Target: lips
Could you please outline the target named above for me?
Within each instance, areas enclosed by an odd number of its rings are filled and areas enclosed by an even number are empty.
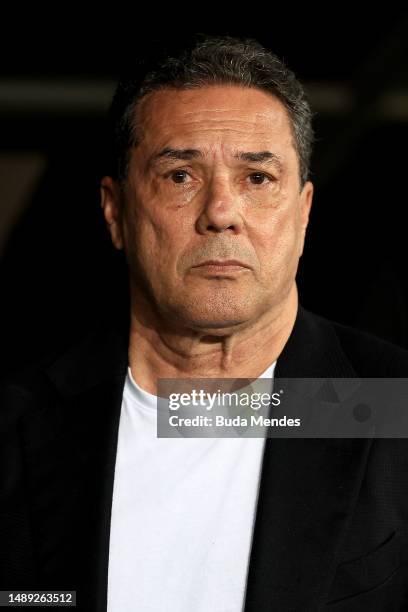
[[[222,268],[233,267],[250,268],[247,264],[238,260],[207,260],[192,267],[209,267],[214,266],[212,267]]]

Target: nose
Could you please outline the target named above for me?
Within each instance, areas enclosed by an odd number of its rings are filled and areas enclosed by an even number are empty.
[[[209,233],[218,233],[226,231],[236,234],[242,231],[243,224],[242,213],[240,205],[239,196],[234,192],[227,178],[214,177],[207,189],[201,211],[196,223],[197,231],[202,234]]]

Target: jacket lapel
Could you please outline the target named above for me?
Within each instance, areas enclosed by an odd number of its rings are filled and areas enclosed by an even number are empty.
[[[336,554],[355,504],[363,477],[372,439],[300,439],[271,438],[266,440],[260,483],[258,503],[248,575],[245,612],[274,609],[281,610],[316,610],[323,603],[335,570]],[[300,306],[292,333],[279,358],[275,370],[275,378],[290,378],[357,377],[355,372],[343,352],[333,328],[329,323],[309,313]]]

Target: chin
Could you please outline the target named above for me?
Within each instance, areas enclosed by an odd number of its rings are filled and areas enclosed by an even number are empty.
[[[230,290],[218,291],[182,292],[168,296],[166,301],[161,301],[161,310],[165,312],[167,316],[186,327],[199,331],[209,330],[215,333],[218,329],[221,335],[226,330],[244,325],[255,318],[260,308],[259,300],[254,300],[254,295],[247,291]]]
[[[182,308],[177,310],[177,319],[182,322],[184,326],[188,327],[197,331],[206,332],[210,332],[214,335],[217,335],[217,329],[220,335],[225,334],[228,330],[245,325],[251,318],[251,314],[244,309],[225,309],[224,313],[222,309],[218,308],[217,310],[201,309],[200,310],[187,308],[184,304]]]

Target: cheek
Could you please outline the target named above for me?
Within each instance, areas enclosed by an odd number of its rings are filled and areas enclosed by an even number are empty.
[[[186,231],[181,223],[175,223],[170,214],[160,215],[154,215],[153,212],[140,210],[130,216],[127,226],[127,242],[130,258],[134,264],[154,275],[156,270],[157,275],[168,275],[173,267],[175,268],[177,257],[183,247],[185,241]]]
[[[287,212],[276,216],[264,223],[260,224],[259,228],[254,236],[253,243],[259,259],[261,267],[261,272],[263,269],[266,275],[271,271],[275,272],[280,269],[284,272],[290,268],[292,263],[296,263],[297,259],[298,231],[296,221],[292,213]]]

